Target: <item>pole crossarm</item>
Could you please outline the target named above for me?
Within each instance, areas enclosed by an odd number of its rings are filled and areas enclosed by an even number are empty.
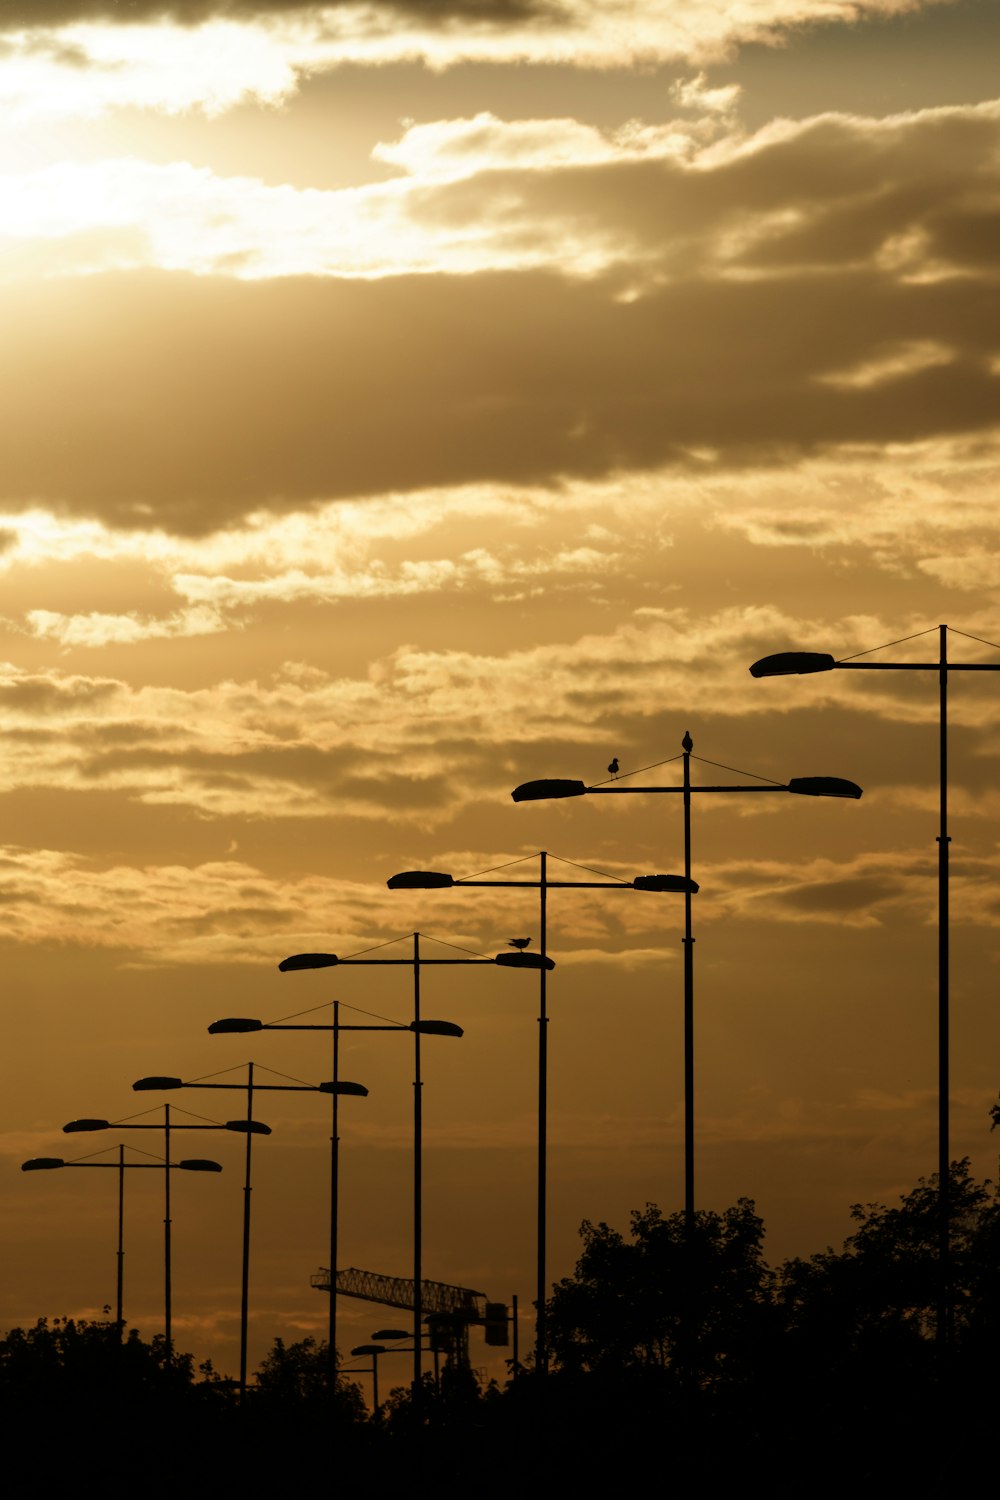
[[[160,1123],[132,1123],[125,1121],[110,1121],[87,1118],[82,1118],[67,1123],[62,1127],[63,1133],[76,1133],[93,1132],[109,1129],[138,1130],[156,1130],[162,1133],[166,1127]],[[258,1134],[271,1135],[271,1127],[259,1121],[236,1120],[222,1123],[205,1124],[170,1121],[169,1131],[182,1130],[224,1130],[234,1133],[244,1133],[249,1130]]]
[[[236,1090],[247,1093],[247,1085],[238,1083],[186,1082],[172,1077],[162,1076],[152,1076],[135,1081],[132,1086],[134,1091],[170,1090],[182,1087],[189,1088]],[[253,1092],[266,1091],[296,1092],[300,1091],[330,1093],[333,1089],[332,1081],[315,1085],[297,1084],[274,1085],[253,1083]],[[246,1129],[246,1121],[239,1128]]]
[[[559,799],[573,796],[594,795],[689,795],[704,793],[789,793],[797,795],[822,796],[857,799],[863,795],[861,787],[852,781],[831,777],[799,777],[782,784],[755,785],[745,784],[716,784],[712,785],[627,787],[602,785],[588,786],[581,781],[558,780],[552,779],[526,782],[515,788],[510,795],[515,802]]]
[[[69,1161],[59,1158],[40,1157],[27,1160],[21,1166],[21,1171],[40,1170],[48,1170],[67,1167],[80,1168],[104,1168],[117,1171],[121,1169],[128,1170],[145,1169],[154,1170],[179,1169],[193,1171],[219,1172],[223,1170],[221,1164],[208,1159],[185,1159],[167,1162],[126,1162],[121,1164],[117,1162]]]

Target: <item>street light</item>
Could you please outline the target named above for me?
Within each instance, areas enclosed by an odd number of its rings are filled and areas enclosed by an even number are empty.
[[[369,958],[361,955],[341,957],[326,953],[305,953],[293,955],[281,961],[278,967],[281,972],[351,966],[404,966],[412,968],[414,1018],[409,1027],[414,1037],[414,1157],[413,1203],[414,1362],[412,1389],[414,1403],[419,1402],[421,1377],[420,1337],[423,1318],[422,1295],[422,1089],[420,1057],[420,1038],[422,1034],[462,1035],[461,1029],[446,1022],[423,1022],[420,1011],[420,970],[424,966],[494,964],[501,967],[536,970],[555,967],[551,958],[521,952],[495,955],[492,959],[479,954],[458,958],[438,958],[423,956],[420,947],[420,932],[413,932],[413,957],[403,959],[391,958]],[[331,1296],[335,1296],[336,1266],[331,1266]]]
[[[395,874],[386,882],[389,890],[436,890],[474,887],[485,888],[517,888],[538,890],[540,934],[539,998],[536,1240],[536,1328],[535,1371],[544,1377],[548,1367],[547,1336],[547,1099],[548,1061],[547,966],[547,893],[554,889],[652,890],[682,893],[690,887],[697,892],[698,886],[683,876],[665,875],[639,877],[637,881],[622,881],[609,878],[601,881],[553,880],[548,878],[548,852],[543,850],[537,854],[540,864],[539,879],[531,880],[456,877],[446,872],[411,870]]]
[[[812,674],[834,670],[895,671],[930,671],[938,674],[939,806],[938,863],[938,1159],[940,1295],[937,1334],[942,1340],[947,1337],[950,1314],[950,1203],[948,1190],[950,1169],[949,1075],[950,1071],[950,948],[948,787],[947,693],[949,672],[1000,672],[1000,663],[950,662],[947,650],[948,625],[941,624],[906,639],[938,633],[939,653],[937,662],[870,662],[857,659],[886,647],[876,647],[839,661],[827,653],[795,651],[778,653],[759,659],[748,668],[754,678]],[[968,639],[980,640],[961,631],[952,632]]]
[[[148,1123],[134,1123],[129,1120],[115,1121],[93,1118],[80,1118],[63,1126],[63,1133],[88,1133],[113,1128],[131,1130],[161,1130],[164,1137],[164,1158],[167,1164],[164,1178],[165,1190],[164,1229],[164,1329],[168,1358],[172,1356],[172,1278],[170,1142],[172,1130],[227,1130],[232,1132],[270,1134],[270,1128],[260,1122],[234,1121],[223,1123],[207,1123],[171,1122],[170,1105],[164,1104],[164,1124]]]
[[[383,1343],[374,1342],[357,1346],[350,1351],[350,1357],[355,1358],[368,1356],[372,1358],[372,1364],[370,1368],[373,1378],[373,1414],[376,1421],[380,1419],[381,1413],[378,1382],[378,1364],[379,1356],[391,1354],[413,1353],[412,1347],[401,1347],[386,1348]],[[409,1331],[394,1329],[379,1329],[371,1335],[373,1341],[398,1341],[412,1337]],[[432,1341],[430,1345],[435,1357],[435,1388],[439,1388],[437,1365],[438,1350]],[[359,1373],[366,1373],[367,1369],[363,1366]]]
[[[378,1381],[378,1362],[379,1356],[392,1352],[376,1343],[370,1343],[357,1346],[350,1350],[351,1358],[368,1356],[372,1358],[372,1364],[370,1368],[373,1378],[373,1415],[375,1422],[379,1421],[381,1414]],[[335,1295],[331,1287],[331,1300]]]
[[[336,1313],[336,1271],[338,1252],[339,1176],[339,1096],[344,1095],[367,1097],[369,1091],[363,1085],[339,1080],[339,1034],[341,1030],[408,1030],[400,1026],[344,1026],[339,1021],[339,1002],[333,1002],[334,1019],[332,1025],[267,1022],[251,1018],[224,1018],[212,1023],[208,1028],[209,1034],[236,1034],[274,1030],[328,1030],[333,1032],[333,1063],[331,1143],[330,1208],[329,1238],[331,1273],[332,1278],[328,1330],[328,1352],[330,1388],[333,1393],[337,1386]]]
[[[813,797],[860,798],[863,790],[854,783],[840,778],[824,777],[793,778],[784,784],[759,778],[760,785],[730,784],[692,786],[690,770],[694,742],[687,731],[682,739],[682,755],[671,760],[682,759],[682,785],[663,787],[624,787],[617,776],[613,781],[589,786],[582,781],[565,779],[541,779],[520,784],[511,794],[514,801],[519,802],[602,794],[618,795],[679,794],[683,799],[685,907],[684,966],[684,1132],[685,1224],[689,1237],[693,1229],[695,1209],[694,1172],[694,977],[692,895],[697,888],[691,878],[691,799],[693,794],[716,793],[788,793]],[[657,883],[665,877],[637,877],[633,884],[636,889],[662,889]],[[714,763],[695,756],[701,763],[723,769]]]
[[[239,1389],[241,1402],[245,1399],[247,1372],[250,1236],[251,1153],[255,1123],[252,1116],[254,1091],[278,1091],[331,1092],[332,1084],[309,1085],[299,1084],[260,1084],[254,1082],[254,1062],[248,1062],[247,1083],[225,1083],[197,1080],[186,1081],[172,1076],[149,1076],[136,1081],[132,1086],[134,1091],[171,1090],[181,1088],[236,1090],[245,1092],[247,1097],[245,1168],[244,1189],[241,1304],[240,1369]]]
[[[118,1159],[114,1162],[101,1162],[85,1159],[66,1159],[50,1157],[33,1158],[22,1163],[21,1171],[55,1170],[65,1168],[100,1168],[116,1170],[118,1174],[116,1303],[116,1322],[120,1339],[124,1328],[123,1307],[124,1237],[124,1174],[126,1170],[143,1169],[164,1170],[168,1182],[171,1169],[177,1167],[183,1170],[205,1172],[222,1172],[222,1165],[207,1159],[186,1159],[176,1163],[169,1161],[126,1162],[124,1156],[126,1148],[122,1143],[117,1147]],[[172,1351],[168,1334],[166,1346],[168,1359]],[[169,1270],[166,1277],[169,1286]]]

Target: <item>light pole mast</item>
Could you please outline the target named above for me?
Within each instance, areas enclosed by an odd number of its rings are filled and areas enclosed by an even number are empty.
[[[947,691],[948,685],[947,626],[942,623],[939,628],[939,771],[938,898],[938,1170],[940,1203],[939,1222],[940,1303],[937,1335],[944,1348],[950,1341],[952,1307],[951,1286],[950,1225],[950,952],[949,938],[950,922],[948,799]]]
[[[548,1372],[546,1296],[547,1282],[547,1121],[548,1059],[547,970],[547,851],[541,850],[540,857],[540,951],[542,964],[539,970],[539,1020],[537,1162],[537,1236],[536,1294],[537,1298],[535,1366],[536,1373],[544,1377]]]
[[[689,1238],[693,1232],[695,1211],[694,1094],[694,945],[691,877],[692,859],[691,836],[691,785],[690,760],[693,743],[690,733],[686,731],[682,741],[683,757],[683,814],[685,899],[684,974],[683,1026],[684,1038],[684,1133],[685,1149],[684,1172],[684,1208],[686,1232]]]
[[[414,1051],[414,1169],[413,1192],[414,1344],[412,1395],[415,1406],[419,1406],[421,1398],[421,1334],[423,1314],[422,1301],[422,1101],[420,1007],[420,965],[419,932],[415,931],[413,937]]]

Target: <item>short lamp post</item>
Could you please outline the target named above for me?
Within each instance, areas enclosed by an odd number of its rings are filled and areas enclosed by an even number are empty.
[[[123,1300],[124,1278],[124,1183],[126,1170],[160,1170],[165,1172],[167,1180],[175,1167],[182,1170],[202,1172],[222,1172],[220,1163],[206,1159],[187,1159],[174,1163],[168,1160],[160,1161],[127,1162],[124,1155],[126,1147],[119,1143],[116,1161],[104,1162],[85,1159],[66,1159],[49,1157],[32,1158],[22,1163],[21,1171],[52,1170],[66,1168],[102,1168],[118,1172],[116,1288],[116,1322],[120,1339],[124,1328]],[[167,1358],[172,1354],[168,1336],[166,1346]],[[169,1287],[169,1269],[166,1281]]]
[[[939,832],[936,839],[938,846],[938,1159],[940,1295],[938,1310],[937,1337],[943,1342],[948,1341],[951,1310],[950,1283],[950,1120],[949,1116],[950,1058],[950,1018],[949,879],[947,690],[950,672],[998,672],[1000,663],[948,661],[948,625],[936,626],[939,646],[938,661],[867,661],[858,658],[886,648],[880,646],[838,661],[830,653],[787,651],[763,657],[748,668],[754,678],[810,675],[834,670],[928,672],[937,673],[938,683]],[[917,634],[933,635],[935,628]]]
[[[222,1123],[196,1123],[172,1120],[169,1104],[164,1104],[164,1123],[133,1122],[129,1120],[115,1121],[93,1118],[82,1118],[67,1123],[63,1128],[63,1133],[90,1133],[109,1129],[162,1131],[164,1140],[164,1159],[167,1164],[164,1176],[165,1201],[164,1206],[164,1332],[168,1357],[172,1357],[172,1298],[171,1189],[170,1148],[172,1131],[177,1129],[192,1130],[225,1130],[236,1133],[249,1133],[270,1134],[270,1127],[260,1122],[239,1120]]]
[[[357,1346],[350,1351],[351,1358],[371,1357],[372,1363],[370,1369],[373,1379],[373,1409],[374,1421],[379,1422],[381,1415],[381,1408],[379,1399],[378,1370],[379,1357],[387,1354],[412,1353],[411,1348],[386,1348],[383,1343],[373,1342]],[[400,1340],[410,1337],[408,1332],[394,1329],[376,1330],[372,1336],[373,1340]]]
[[[631,881],[550,879],[548,873],[548,851],[538,852],[539,876],[538,880],[456,877],[447,872],[413,870],[396,873],[386,882],[389,890],[431,890],[476,888],[537,890],[539,894],[539,967],[537,1168],[536,1173],[536,1316],[535,1372],[544,1377],[548,1369],[547,1328],[547,1095],[548,1091],[547,934],[547,899],[549,891],[557,889],[640,890],[678,893],[697,886],[680,875],[651,875]]]
[[[787,793],[815,797],[860,798],[862,791],[855,783],[838,778],[824,777],[793,778],[787,784],[760,780],[759,784],[727,784],[693,785],[690,772],[693,744],[690,734],[685,732],[682,743],[682,784],[678,786],[621,786],[624,776],[611,782],[588,786],[583,781],[564,779],[542,779],[523,783],[512,791],[513,801],[520,802],[591,795],[679,795],[683,797],[685,907],[684,964],[684,1207],[686,1228],[689,1235],[693,1232],[695,1211],[694,1050],[694,949],[692,897],[697,888],[691,877],[691,799],[694,794],[742,794]],[[653,888],[644,883],[659,877],[641,877],[632,883],[638,888]]]
[[[371,1357],[372,1363],[370,1368],[373,1382],[373,1410],[374,1420],[378,1422],[381,1415],[378,1380],[378,1361],[380,1356],[390,1351],[377,1343],[370,1343],[357,1346],[351,1349],[350,1354],[352,1358]],[[331,1298],[335,1295],[331,1287]]]
[[[245,1400],[247,1377],[250,1241],[250,1209],[252,1142],[258,1122],[253,1121],[253,1097],[255,1091],[306,1092],[329,1092],[332,1085],[259,1084],[254,1081],[254,1062],[247,1062],[247,1083],[225,1083],[197,1080],[186,1081],[172,1076],[149,1076],[136,1081],[132,1086],[135,1091],[160,1091],[184,1088],[236,1090],[247,1093],[247,1109],[245,1128],[245,1172],[244,1176],[240,1356],[240,1370],[239,1389],[241,1402]]]
[[[421,952],[420,932],[413,932],[412,958],[371,958],[359,955],[342,957],[325,953],[304,953],[293,955],[281,961],[278,969],[283,972],[353,966],[404,966],[412,969],[414,1017],[409,1029],[414,1035],[414,1147],[413,1202],[414,1361],[412,1387],[414,1404],[419,1403],[421,1388],[421,1333],[423,1318],[422,1291],[422,1121],[421,1036],[433,1028],[435,1034],[462,1035],[461,1029],[444,1022],[424,1022],[421,1017],[421,969],[425,966],[494,964],[503,967],[537,970],[541,967],[555,967],[551,959],[523,953],[498,954],[492,959],[482,956],[451,958],[430,957]],[[335,1296],[336,1267],[331,1265],[331,1296]]]

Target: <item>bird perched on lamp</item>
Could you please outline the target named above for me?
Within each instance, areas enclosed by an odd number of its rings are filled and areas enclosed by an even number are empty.
[[[510,939],[508,945],[520,951],[524,951],[530,944],[531,940],[530,936],[522,938]]]

